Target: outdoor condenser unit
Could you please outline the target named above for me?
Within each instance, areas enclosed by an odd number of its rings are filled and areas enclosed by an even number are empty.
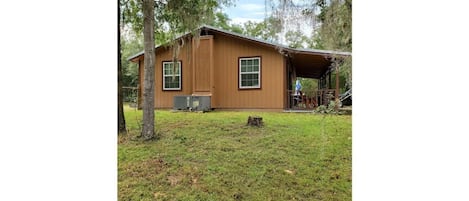
[[[184,110],[203,111],[210,111],[211,109],[211,103],[210,96],[174,96],[174,105],[173,109],[176,110]]]
[[[210,111],[211,109],[211,96],[192,96],[191,105],[192,110],[201,111]]]
[[[191,96],[174,96],[174,100],[173,102],[174,104],[173,109],[176,110],[186,110],[190,108],[191,106]]]

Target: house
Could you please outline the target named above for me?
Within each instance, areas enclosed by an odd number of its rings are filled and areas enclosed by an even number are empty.
[[[308,49],[296,49],[254,38],[241,35],[209,26],[201,26],[198,40],[194,39],[190,33],[175,39],[184,42],[176,58],[177,62],[173,62],[173,49],[168,46],[163,45],[155,47],[156,56],[155,67],[155,108],[174,108],[175,96],[206,96],[210,101],[210,107],[214,109],[229,110],[244,109],[268,110],[281,111],[296,107],[298,102],[293,100],[294,84],[296,77],[314,78],[319,80],[319,90],[312,96],[301,99],[308,102],[308,106],[313,107],[319,104],[326,104],[333,97],[337,98],[338,89],[330,89],[331,77],[331,57],[337,58],[351,56],[351,53]],[[144,54],[141,52],[128,59],[139,64],[139,74],[138,107],[141,108],[142,100]]]

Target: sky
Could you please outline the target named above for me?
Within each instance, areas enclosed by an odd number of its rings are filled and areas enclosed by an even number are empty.
[[[265,1],[263,0],[237,0],[233,6],[228,7],[224,7],[224,12],[228,15],[231,20],[232,24],[233,23],[241,24],[250,20],[256,22],[260,22],[264,19],[266,11],[265,6]]]

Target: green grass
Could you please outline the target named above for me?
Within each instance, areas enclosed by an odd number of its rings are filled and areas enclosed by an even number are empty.
[[[160,140],[146,142],[134,140],[139,133],[138,122],[141,122],[142,111],[125,108],[126,120],[130,133],[118,137],[118,200],[288,200],[335,200],[340,201],[351,200],[351,143],[351,116],[340,116],[290,113],[234,112],[189,113],[183,112],[155,111],[157,132]],[[249,115],[262,116],[265,126],[260,128],[245,126]]]

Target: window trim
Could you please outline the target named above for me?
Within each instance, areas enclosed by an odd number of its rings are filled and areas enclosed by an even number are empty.
[[[261,56],[254,56],[250,57],[239,57],[238,60],[238,89],[244,90],[245,89],[261,89],[262,77],[262,60]],[[244,60],[251,60],[254,59],[258,59],[259,61],[259,71],[257,72],[251,72],[247,73],[247,72],[242,73],[241,70],[241,61]],[[254,74],[257,73],[259,81],[258,86],[242,86],[242,74]]]
[[[169,63],[173,63],[173,61],[162,61],[162,87],[163,91],[181,91],[182,89],[182,63],[179,59],[179,61],[177,61],[179,68],[179,74],[175,75],[178,76],[179,76],[179,87],[177,88],[166,88],[165,85],[165,77],[170,77],[173,75],[165,75],[165,73],[164,68],[165,64]]]

